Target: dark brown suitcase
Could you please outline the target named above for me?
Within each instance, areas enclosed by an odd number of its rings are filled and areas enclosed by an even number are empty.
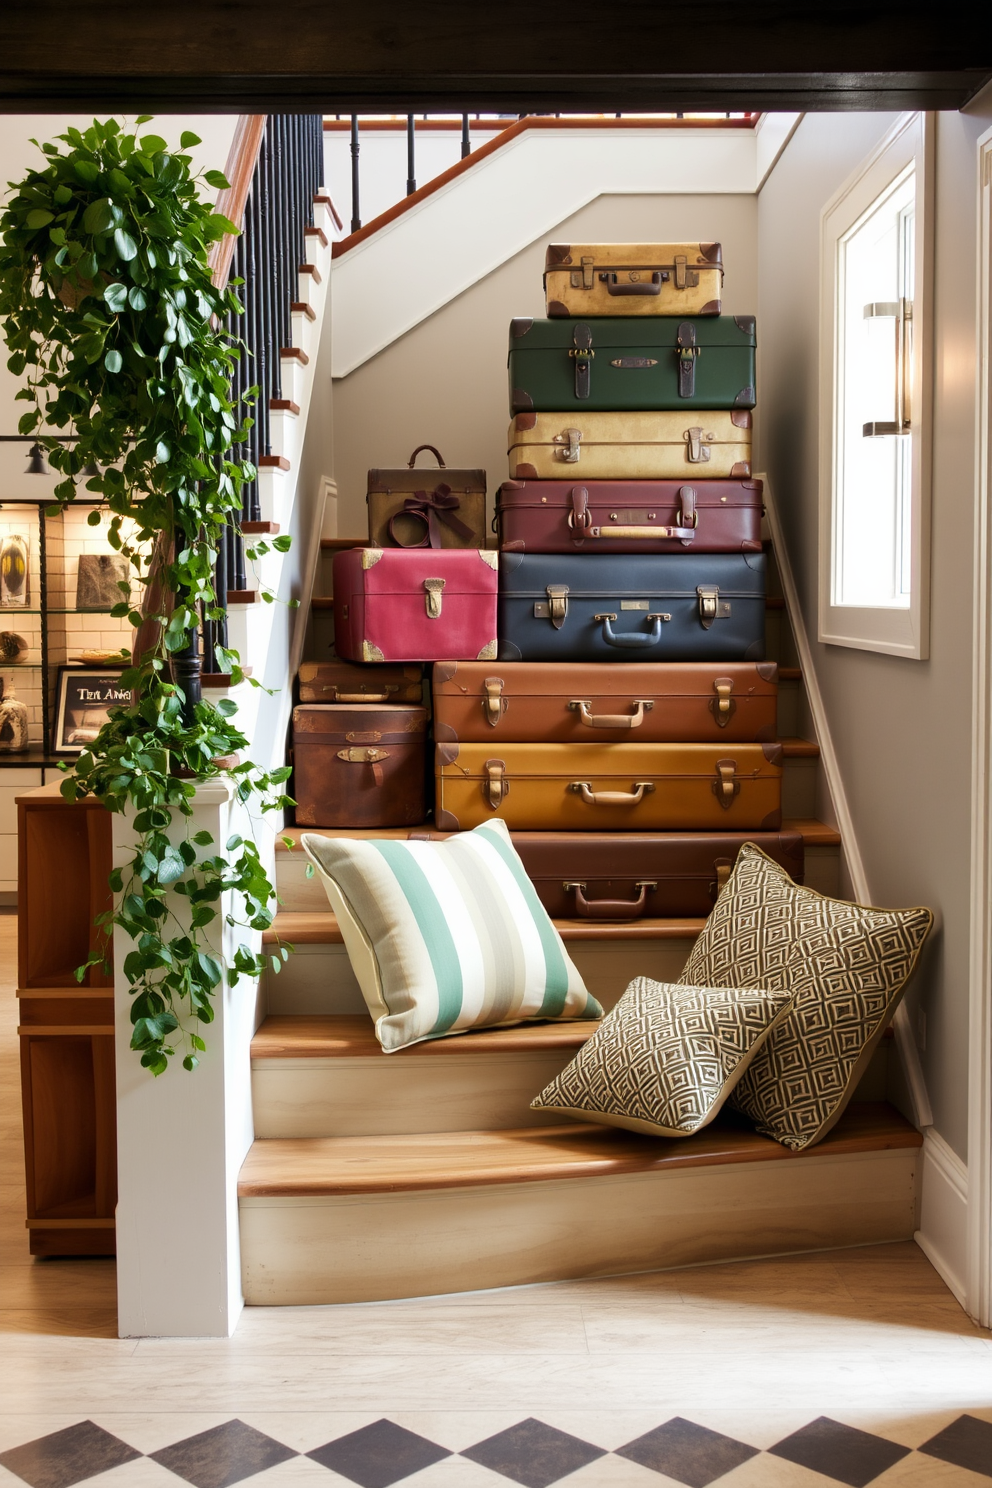
[[[497,494],[495,519],[502,550],[535,553],[598,552],[624,553],[761,552],[762,482],[750,480],[565,481],[551,480],[504,482]]]
[[[707,917],[745,842],[753,842],[785,869],[796,883],[804,882],[804,843],[800,833],[654,833],[512,832],[512,840],[546,910],[553,918],[619,921],[647,918]],[[444,837],[444,833],[412,833],[412,838]]]
[[[304,704],[293,709],[293,794],[297,802],[296,821],[298,825],[351,828],[399,827],[419,824],[425,817],[427,708],[417,706],[339,705]]]
[[[332,704],[362,703],[419,704],[423,699],[423,669],[421,665],[358,664],[336,660],[328,662],[301,664],[298,674],[300,702]]]
[[[777,736],[777,663],[598,663],[498,662],[438,662],[433,670],[434,732],[438,742],[559,742],[732,743],[773,741]]]

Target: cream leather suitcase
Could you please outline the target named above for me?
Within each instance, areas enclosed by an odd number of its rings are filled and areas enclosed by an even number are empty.
[[[509,475],[514,480],[567,479],[595,480],[664,479],[721,479],[750,477],[752,416],[749,410],[736,409],[716,412],[618,412],[520,413],[511,422],[508,439]]]
[[[666,243],[644,244],[610,243],[573,245],[553,244],[547,247],[544,279],[548,317],[553,318],[575,316],[682,316],[721,314],[723,273],[721,244],[717,243]]]
[[[470,828],[498,816],[513,830],[602,831],[745,831],[749,829],[777,831],[781,824],[782,745],[777,742],[731,744],[623,743],[437,743],[435,824],[442,832]]]

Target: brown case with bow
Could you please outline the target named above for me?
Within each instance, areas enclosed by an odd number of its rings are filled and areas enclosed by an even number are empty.
[[[293,794],[297,802],[296,821],[298,825],[349,828],[377,828],[410,826],[423,822],[425,815],[427,709],[418,706],[340,705],[298,705],[293,712]]]
[[[777,831],[781,825],[782,744],[778,743],[589,743],[573,744],[491,742],[436,744],[436,826],[445,832],[475,827],[498,816],[513,830],[522,831]]]
[[[575,663],[571,664],[498,662],[439,662],[433,668],[434,735],[438,743],[513,741],[519,743],[764,743],[777,738],[777,663]]]
[[[497,492],[495,521],[502,550],[538,553],[595,552],[630,553],[761,552],[762,482],[755,480],[703,480],[689,481],[506,481]]]
[[[414,450],[405,469],[369,469],[367,497],[370,544],[379,547],[426,547],[452,549],[481,549],[490,545],[486,530],[486,504],[487,478],[485,470],[448,468],[438,450],[433,445],[421,445]],[[418,455],[425,451],[435,455],[438,470],[414,468]]]
[[[804,882],[804,843],[798,831],[773,833],[513,832],[512,841],[545,909],[553,918],[618,922],[649,918],[706,917],[732,870],[742,845],[751,841],[782,866],[798,885]],[[445,833],[413,832],[410,839],[440,839]]]

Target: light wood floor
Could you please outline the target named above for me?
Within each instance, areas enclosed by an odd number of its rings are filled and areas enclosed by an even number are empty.
[[[90,1418],[144,1455],[237,1418],[303,1454],[385,1417],[455,1454],[532,1416],[608,1453],[561,1480],[578,1488],[665,1488],[677,1480],[613,1453],[676,1416],[754,1447],[761,1452],[717,1479],[728,1488],[814,1488],[836,1480],[766,1452],[820,1416],[915,1450],[966,1414],[992,1429],[992,1336],[972,1326],[916,1246],[906,1244],[492,1293],[335,1308],[250,1309],[232,1341],[118,1340],[115,1335],[114,1264],[106,1260],[33,1261],[28,1257],[23,1205],[14,977],[14,916],[0,917],[0,1453]],[[992,1484],[992,1448],[984,1472],[951,1466],[914,1450],[871,1480],[884,1486]],[[418,1488],[497,1488],[511,1479],[466,1457],[450,1456],[403,1479]],[[91,1479],[110,1488],[176,1488],[180,1478],[143,1456]],[[349,1480],[306,1457],[295,1456],[262,1472],[258,1481],[330,1487]],[[0,1463],[0,1486],[23,1481]],[[180,1257],[165,1285],[182,1286]]]

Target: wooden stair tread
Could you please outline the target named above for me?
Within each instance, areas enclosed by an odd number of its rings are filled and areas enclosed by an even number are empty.
[[[321,827],[291,826],[280,829],[276,842],[276,853],[297,852],[302,856],[302,850],[297,847],[304,832],[348,838],[374,838],[406,840],[412,831],[425,830],[435,831],[434,824],[428,821],[418,827],[402,828],[358,829]],[[782,831],[799,831],[807,845],[835,845],[840,843],[841,837],[836,829],[815,819],[795,818],[783,820]],[[289,850],[282,839],[289,837],[297,846]]]
[[[730,1112],[694,1136],[682,1139],[654,1138],[600,1125],[584,1124],[505,1130],[330,1138],[262,1139],[254,1142],[240,1171],[238,1197],[282,1198],[404,1192],[591,1177],[694,1167],[826,1157],[922,1146],[922,1136],[897,1111],[884,1104],[865,1103],[851,1106],[831,1133],[806,1153],[795,1153],[756,1132]]]
[[[795,818],[785,818],[782,824],[782,831],[797,831],[803,838],[805,847],[818,846],[840,845],[842,838],[837,829],[815,819]]]
[[[783,748],[783,757],[787,759],[794,758],[818,758],[820,754],[819,744],[814,741],[798,738],[784,738],[780,740]],[[728,750],[733,747],[728,745]]]
[[[376,1038],[373,1022],[368,1014],[350,1015],[272,1015],[265,1019],[251,1043],[251,1060],[298,1058],[346,1058],[367,1057],[394,1060],[415,1057],[441,1058],[507,1053],[545,1052],[549,1050],[577,1051],[600,1026],[597,1020],[564,1020],[560,1022],[529,1023],[505,1028],[485,1029],[420,1043],[385,1056]]]
[[[702,918],[646,919],[616,923],[579,920],[553,920],[564,941],[696,939],[706,921]],[[269,929],[263,932],[263,945],[282,940],[294,945],[344,943],[335,915],[329,910],[323,911],[280,911]]]

